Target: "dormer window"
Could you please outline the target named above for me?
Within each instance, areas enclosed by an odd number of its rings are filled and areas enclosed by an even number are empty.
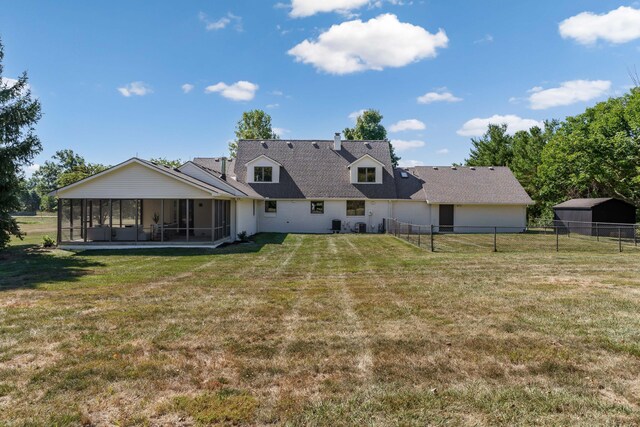
[[[358,183],[376,183],[376,167],[359,167],[357,171]]]
[[[350,178],[350,182],[353,184],[382,184],[385,165],[381,162],[368,154],[365,154],[350,164],[348,166]]]
[[[270,166],[254,166],[254,182],[272,182],[273,178],[273,168]]]

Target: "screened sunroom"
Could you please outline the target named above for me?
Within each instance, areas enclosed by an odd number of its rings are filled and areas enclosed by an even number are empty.
[[[233,237],[233,217],[235,201],[232,195],[214,186],[169,168],[138,159],[132,159],[99,174],[57,190],[51,194],[58,197],[58,244],[146,244],[150,245],[165,244],[216,244]]]
[[[61,199],[59,201],[58,231],[59,243],[126,242],[172,243],[201,242],[217,242],[231,237],[231,201],[212,199]]]

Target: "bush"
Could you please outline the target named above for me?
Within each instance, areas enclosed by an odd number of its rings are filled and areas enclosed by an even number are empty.
[[[246,231],[243,231],[238,234],[238,239],[242,242],[248,242],[248,235]]]
[[[45,248],[50,248],[55,246],[55,241],[50,236],[46,235],[45,234],[42,238],[42,246]]]

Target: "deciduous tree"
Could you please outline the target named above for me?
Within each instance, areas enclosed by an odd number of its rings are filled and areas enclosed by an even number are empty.
[[[257,109],[249,111],[243,113],[242,118],[237,122],[235,132],[236,140],[229,143],[229,153],[232,158],[236,157],[237,149],[237,141],[242,139],[255,140],[279,139],[279,136],[272,130],[271,116],[262,110]]]

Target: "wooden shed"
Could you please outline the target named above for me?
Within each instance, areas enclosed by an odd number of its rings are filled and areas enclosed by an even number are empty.
[[[588,235],[596,235],[605,236],[619,233],[620,224],[636,224],[636,207],[633,205],[624,201],[613,198],[579,198],[577,199],[572,199],[554,206],[554,219],[556,224],[567,228],[572,232]],[[633,227],[622,227],[622,232],[625,236],[630,232],[632,233]]]

